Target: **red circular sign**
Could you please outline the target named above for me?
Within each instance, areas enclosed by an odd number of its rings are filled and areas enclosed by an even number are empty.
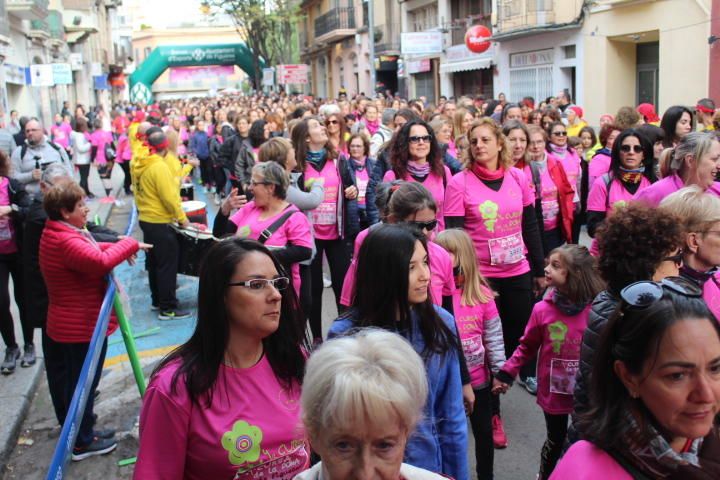
[[[465,43],[469,50],[476,53],[482,53],[486,51],[490,48],[491,44],[490,38],[492,34],[488,28],[482,25],[475,25],[468,29],[465,35]]]

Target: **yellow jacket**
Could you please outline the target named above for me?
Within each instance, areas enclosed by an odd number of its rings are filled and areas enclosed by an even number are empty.
[[[575,125],[567,126],[566,130],[567,130],[568,137],[578,137],[581,129],[588,125],[587,124],[583,119],[576,124]]]
[[[169,167],[165,159],[157,154],[151,154],[134,160],[133,179],[133,185],[135,200],[139,214],[139,220],[150,223],[171,223],[176,221],[182,223],[186,221],[187,217],[181,207],[181,202],[179,188],[176,177]]]
[[[177,180],[178,186],[181,186],[183,180],[192,170],[192,165],[186,164],[184,166],[177,156],[173,152],[168,151],[165,157],[165,160],[174,176],[175,176]]]

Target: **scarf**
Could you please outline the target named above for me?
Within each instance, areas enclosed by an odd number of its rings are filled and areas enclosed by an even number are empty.
[[[565,295],[561,293],[555,288],[552,292],[552,300],[555,306],[564,314],[570,316],[575,316],[579,314],[587,307],[587,303],[574,303],[569,300]]]
[[[699,438],[692,441],[687,452],[679,453],[674,451],[668,442],[657,430],[652,424],[647,424],[645,429],[641,428],[635,414],[631,410],[626,411],[624,426],[620,440],[620,444],[615,451],[611,452],[629,464],[652,478],[663,478],[672,474],[679,466],[689,464],[699,467],[698,454],[704,438]],[[645,434],[646,430],[650,432],[651,438],[648,443]]]
[[[640,183],[643,177],[643,174],[645,170],[644,166],[637,169],[627,169],[620,167],[621,176],[620,177],[621,181],[625,183],[636,184]]]
[[[380,126],[380,124],[379,120],[371,121],[364,119],[364,122],[368,131],[369,131],[371,136],[375,134],[378,130]]]
[[[306,161],[311,165],[318,171],[320,171],[324,168],[327,157],[327,152],[325,148],[322,148],[321,150],[313,152],[308,150],[306,154]]]
[[[690,267],[685,263],[680,269],[681,275],[695,282],[701,287],[709,280],[714,278],[719,269],[718,267],[714,267],[707,271],[703,272],[696,270]]]
[[[354,170],[357,171],[361,171],[365,169],[366,163],[366,158],[356,159],[351,157],[352,161],[351,165],[352,165]]]
[[[481,181],[495,181],[501,179],[505,174],[505,169],[503,166],[499,166],[495,171],[491,171],[478,163],[473,163],[471,170]]]
[[[83,236],[91,244],[98,250],[101,250],[101,248],[90,232],[85,228],[79,228],[69,223],[64,221],[59,221],[64,225]]]
[[[431,166],[429,162],[421,163],[413,160],[409,160],[407,165],[407,169],[410,174],[414,177],[423,178],[429,175],[431,170]]]
[[[568,152],[568,148],[567,144],[563,146],[559,146],[552,143],[549,144],[551,152],[553,153],[558,157],[562,159],[564,159],[566,155]]]

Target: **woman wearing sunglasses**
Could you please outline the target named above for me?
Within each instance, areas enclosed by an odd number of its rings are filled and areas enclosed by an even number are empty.
[[[143,401],[140,423],[140,444],[134,479],[176,478],[193,479],[220,478],[291,478],[309,466],[309,450],[300,421],[299,399],[308,345],[303,335],[300,309],[289,279],[281,274],[282,267],[267,248],[254,241],[234,238],[217,243],[208,253],[200,270],[197,324],[190,339],[163,359],[153,374]]]
[[[618,305],[622,289],[634,282],[645,280],[659,281],[667,276],[678,276],[682,258],[683,229],[680,219],[663,209],[653,209],[641,204],[633,203],[617,211],[600,226],[597,232],[597,246],[600,252],[598,267],[601,276],[607,284],[607,289],[599,294],[592,303],[587,328],[583,334],[580,363],[574,391],[574,403],[573,424],[568,432],[568,438],[571,443],[585,436],[580,427],[575,428],[576,417],[589,410],[588,387],[598,343],[608,321]]]
[[[720,409],[720,326],[703,302],[698,285],[674,276],[660,282],[644,281],[631,284],[620,292],[621,302],[620,307],[608,324],[599,344],[593,367],[590,391],[590,410],[580,417],[579,425],[586,434],[585,440],[572,446],[555,470],[551,479],[614,479],[621,480],[655,478],[720,479],[720,438],[716,416]]]
[[[392,142],[390,148],[390,163],[392,168],[385,173],[383,180],[387,182],[394,180],[414,181],[422,184],[433,196],[438,208],[438,220],[440,231],[444,228],[444,206],[447,184],[451,176],[450,170],[443,162],[440,148],[433,129],[425,121],[414,119],[403,125]]]
[[[325,125],[330,143],[332,144],[336,151],[345,155],[349,155],[347,142],[350,136],[350,133],[343,116],[337,112],[333,114],[329,115],[325,121]]]
[[[667,196],[686,186],[697,185],[704,191],[720,196],[720,183],[715,182],[720,166],[720,142],[715,134],[711,132],[693,132],[682,137],[677,145],[662,152],[660,159],[660,174],[663,178],[650,187],[638,193],[634,198],[651,206],[657,206]]]
[[[561,122],[553,122],[547,130],[548,136],[548,141],[546,148],[548,156],[559,162],[563,167],[566,173],[568,179],[575,193],[575,197],[574,202],[576,211],[579,211],[580,203],[580,196],[582,172],[582,166],[580,157],[576,151],[568,144],[568,133],[565,125]],[[574,238],[574,243],[577,243],[577,238]],[[577,235],[580,235],[578,230]]]
[[[430,294],[431,274],[429,262],[432,255],[426,237],[416,229],[405,225],[381,225],[372,229],[360,248],[358,256],[355,294],[351,308],[333,322],[327,338],[338,336],[356,328],[375,327],[398,333],[407,339],[425,362],[429,390],[422,419],[405,447],[404,463],[449,476],[458,480],[469,480],[467,456],[467,425],[463,405],[462,384],[460,372],[460,349],[454,319],[448,312],[434,305]]]
[[[647,188],[656,180],[653,165],[653,146],[637,129],[628,129],[619,134],[612,147],[610,171],[596,179],[589,192],[587,222],[589,235],[594,238],[598,225],[617,208],[627,205],[638,193]]]
[[[715,316],[720,319],[720,273],[718,269],[720,265],[720,198],[713,195],[705,195],[698,186],[690,186],[682,189],[670,195],[661,203],[661,207],[681,218],[685,228],[685,241],[682,248],[683,254],[683,264],[680,269],[681,276],[696,283],[703,290],[703,297],[708,307]]]

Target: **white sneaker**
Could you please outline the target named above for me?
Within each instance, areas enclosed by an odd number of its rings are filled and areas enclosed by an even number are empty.
[[[214,199],[214,202],[216,206],[220,206],[222,200],[219,195],[216,195]]]
[[[324,275],[323,276],[323,282],[324,288],[329,288],[332,286],[332,282],[330,278],[328,276]]]

